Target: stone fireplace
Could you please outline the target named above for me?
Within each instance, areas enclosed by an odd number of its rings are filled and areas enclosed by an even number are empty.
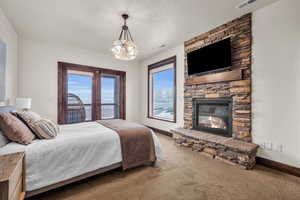
[[[200,130],[199,127],[195,127],[194,105],[195,101],[220,102],[226,99],[230,101],[231,115],[227,117],[231,119],[231,133],[222,135],[247,142],[252,142],[251,133],[251,43],[252,39],[251,26],[251,14],[247,14],[239,18],[210,31],[185,42],[185,54],[195,50],[214,43],[229,37],[231,38],[232,54],[232,62],[231,71],[220,72],[196,77],[190,77],[187,72],[187,61],[185,61],[185,74],[184,107],[184,128],[187,129]],[[201,129],[201,131],[212,133],[214,131]],[[207,107],[203,107],[200,109],[210,109]]]
[[[210,133],[227,137],[232,137],[232,99],[230,98],[211,99],[193,98],[193,129],[195,130],[204,131]]]
[[[252,17],[250,13],[185,42],[185,68],[184,113],[184,127],[171,130],[176,143],[181,146],[190,147],[204,155],[223,161],[227,163],[240,166],[246,169],[251,169],[255,164],[255,159],[258,145],[252,143],[251,130],[251,51],[252,33],[251,31]],[[187,72],[187,62],[186,57],[187,53],[222,40],[227,38],[231,38],[232,67],[230,71],[226,71],[199,76],[189,76]]]

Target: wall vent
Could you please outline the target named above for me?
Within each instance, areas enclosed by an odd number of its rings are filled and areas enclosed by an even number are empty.
[[[238,5],[237,8],[241,9],[257,1],[258,0],[247,0],[243,2]]]

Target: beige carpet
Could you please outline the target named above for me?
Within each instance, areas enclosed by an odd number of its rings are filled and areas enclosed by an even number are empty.
[[[159,135],[165,155],[165,161],[159,162],[155,168],[151,167],[143,167],[124,172],[120,170],[116,170],[81,181],[31,198],[31,199],[48,200],[99,200],[155,200],[159,199],[164,200],[249,200],[300,200],[300,178],[283,173],[257,165],[254,170],[248,171],[211,159],[185,148],[176,146],[169,137]]]

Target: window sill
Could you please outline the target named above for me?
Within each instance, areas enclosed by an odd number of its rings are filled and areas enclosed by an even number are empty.
[[[159,118],[151,117],[152,116],[147,116],[148,119],[150,119],[162,121],[172,123],[176,123],[176,119],[172,121],[173,120],[168,120]]]

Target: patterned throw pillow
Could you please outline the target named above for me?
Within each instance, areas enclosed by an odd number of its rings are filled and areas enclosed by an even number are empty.
[[[55,137],[59,134],[59,129],[58,125],[53,122],[50,120],[45,119],[41,119],[41,120],[36,121],[33,123],[31,123],[31,127],[34,131],[37,136],[41,139],[51,139]]]
[[[16,117],[9,113],[0,113],[0,128],[2,131],[4,136],[6,136],[9,140],[14,141],[21,144],[30,144],[35,137],[33,134],[25,124]]]
[[[20,111],[22,112],[11,113],[13,114],[19,118],[33,133],[33,134],[37,135],[37,133],[33,130],[32,125],[35,122],[42,119],[40,115],[32,111]]]
[[[22,118],[25,122],[29,124],[39,120],[42,119],[40,115],[32,111],[24,111],[20,112],[17,112],[18,117]]]

